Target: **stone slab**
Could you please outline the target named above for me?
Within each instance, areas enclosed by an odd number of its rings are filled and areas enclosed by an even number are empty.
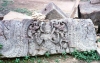
[[[46,19],[50,19],[48,20],[55,19],[63,19],[64,17],[64,19],[68,17],[63,11],[62,13],[62,10],[53,3],[52,2],[48,4],[41,12],[42,14],[46,15]]]
[[[90,3],[94,4],[98,4],[99,3],[100,5],[100,0],[90,0]]]
[[[88,19],[88,18],[92,19],[92,20],[95,25],[99,25],[100,23],[100,4],[94,4],[96,5],[92,4],[88,3],[90,2],[86,2],[79,4],[80,16],[80,17],[84,19]]]
[[[28,54],[28,45],[27,30],[29,28],[27,28],[32,22],[32,20],[24,20],[20,21],[16,20],[4,20],[0,22],[0,32],[1,30],[0,34],[1,32],[0,39],[0,44],[4,45],[3,46],[2,50],[0,50],[0,52],[3,56],[4,57],[10,57],[8,58],[17,57],[27,56]]]
[[[95,43],[96,41],[96,35],[94,26],[91,20],[89,19],[76,19],[66,18],[68,19],[55,20],[51,20],[46,22],[38,21],[34,21],[30,19],[26,19],[21,21],[15,20],[6,20],[0,21],[0,44],[4,45],[2,46],[4,47],[0,50],[4,58],[5,57],[10,57],[8,58],[16,57],[20,57],[29,55],[32,56],[39,55],[43,55],[47,52],[49,52],[51,54],[56,54],[64,52],[64,51],[68,53],[74,51],[74,49],[76,49],[80,51],[83,51],[96,50],[96,46],[97,47]]]

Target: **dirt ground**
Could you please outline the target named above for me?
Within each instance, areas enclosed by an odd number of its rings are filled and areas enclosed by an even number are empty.
[[[65,13],[71,11],[72,8],[74,4],[74,0],[73,2],[69,1],[65,1],[59,0],[60,1],[54,0],[15,0],[14,3],[15,1],[14,6],[15,7],[17,7],[24,8],[22,7],[27,8],[31,10],[37,10],[41,11],[47,4],[51,2],[55,3],[58,7],[62,9]]]
[[[71,11],[73,6],[74,6],[75,1],[73,0],[74,1],[60,0],[13,0],[14,3],[9,6],[10,9],[10,7],[19,8],[26,8],[30,10],[33,10],[40,11],[50,2],[52,2],[56,4],[62,11],[66,13],[70,13],[70,11]],[[59,63],[86,63],[86,62],[78,60],[73,57],[70,57],[69,55],[69,57],[64,60],[64,62],[62,59],[58,59],[61,61]],[[54,59],[59,57],[54,57],[56,56],[52,57],[52,59],[48,59],[47,60],[51,63],[58,63],[56,62],[53,60]],[[94,61],[95,62],[90,62],[93,63],[100,63],[100,62]]]
[[[9,8],[13,8],[11,7],[16,8],[26,8],[30,10],[32,10],[41,11],[48,3],[52,2],[58,6],[64,13],[70,13],[72,9],[73,5],[74,7],[75,0],[10,0],[8,1],[13,1],[13,4],[11,4],[10,3]],[[87,0],[82,0],[85,1]],[[1,1],[2,3],[2,0]]]

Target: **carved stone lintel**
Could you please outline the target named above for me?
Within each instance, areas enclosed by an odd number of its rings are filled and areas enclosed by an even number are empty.
[[[18,57],[30,55],[32,56],[39,55],[43,55],[47,52],[50,52],[50,54],[54,54],[61,53],[65,51],[68,53],[71,52],[73,52],[75,48],[76,49],[81,51],[92,50],[96,50],[96,43],[95,45],[96,40],[96,36],[94,26],[91,20],[89,19],[76,19],[66,18],[68,19],[55,20],[51,20],[47,22],[35,21],[34,21],[30,19],[26,19],[21,21],[15,20],[7,20],[9,21],[4,20],[2,24],[0,21],[0,31],[1,33],[2,31],[2,27],[1,25],[3,24],[5,25],[4,29],[3,33],[4,32],[5,37],[4,37],[2,33],[0,35],[0,44],[4,45],[3,46],[3,50],[2,48],[1,52],[4,57]],[[5,40],[5,38],[6,36],[7,40]]]

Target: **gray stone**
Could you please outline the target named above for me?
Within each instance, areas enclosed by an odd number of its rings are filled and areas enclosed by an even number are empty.
[[[49,50],[47,48],[41,47],[40,50],[39,50],[37,55],[43,55]]]
[[[1,49],[1,54],[5,57],[17,57],[26,56],[28,53],[28,43],[27,32],[28,26],[32,23],[31,19],[30,21],[28,20],[24,20],[20,21],[16,20],[7,20],[9,21],[5,20],[4,20],[1,25],[3,24],[4,26],[1,27],[4,29],[0,29],[1,30],[3,31],[3,35],[0,36],[0,44],[4,45],[3,46],[2,51]]]
[[[69,17],[67,16],[66,15],[66,14],[62,12],[62,10],[55,5],[55,4],[51,2],[52,3],[50,3],[43,9],[41,13],[45,15],[46,15],[46,19],[52,20],[53,19],[61,19]]]
[[[70,53],[71,51],[69,51],[70,50],[68,47],[66,50],[67,53]],[[72,51],[73,52],[73,51]]]
[[[0,50],[4,58],[5,57],[10,57],[8,58],[16,57],[20,57],[29,55],[32,56],[39,55],[43,55],[47,52],[49,52],[51,54],[56,54],[61,53],[65,51],[68,53],[71,52],[73,52],[75,48],[76,49],[80,51],[95,50],[96,50],[96,46],[97,47],[95,43],[96,41],[96,35],[93,23],[92,22],[90,19],[74,19],[69,18],[65,19],[57,20],[52,20],[45,22],[47,21],[34,21],[30,19],[25,19],[21,21],[15,20],[6,20],[0,21],[0,44],[4,45],[2,46],[4,47]]]
[[[100,3],[100,0],[90,0],[91,3],[94,4]]]
[[[39,50],[38,52],[39,49],[38,44],[33,41],[35,40],[31,39],[29,41],[29,46],[28,44],[29,48],[29,55],[30,55],[34,56],[38,54]]]
[[[96,5],[92,4],[88,3],[90,2],[87,2],[79,4],[80,16],[81,18],[88,19],[88,18],[92,19],[92,20],[95,25],[99,25],[100,23],[100,4],[94,4]]]
[[[66,42],[64,45],[63,43],[63,48],[67,48],[68,46]]]
[[[77,49],[78,50],[83,51],[87,51],[92,49],[95,50],[96,48],[95,41],[96,43],[96,35],[93,23],[92,22],[90,19],[71,19],[73,20],[69,19],[68,22],[68,26],[67,24],[69,31],[68,29],[69,33],[69,38],[70,36],[69,40],[70,42],[69,43],[69,47],[73,47]]]

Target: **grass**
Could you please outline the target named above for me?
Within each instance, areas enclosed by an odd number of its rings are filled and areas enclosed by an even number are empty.
[[[80,52],[76,50],[75,51],[71,53],[71,55],[80,60],[81,60],[85,61],[89,63],[93,61],[99,61],[100,60],[100,56],[98,54],[96,50],[86,51]]]
[[[100,39],[98,39],[97,42],[100,42]]]
[[[2,1],[1,6],[3,7],[7,7],[8,5],[13,3],[13,0],[12,1],[8,0],[0,0]]]
[[[57,59],[54,60],[56,61],[54,62],[59,63],[59,60]]]
[[[13,8],[9,8],[9,4],[11,6],[13,4],[13,0],[9,1],[11,0],[0,0],[2,1],[0,9],[0,13],[2,10],[3,12],[8,11],[14,11],[25,14],[31,16],[32,15],[32,11],[31,11],[26,8],[15,8],[11,9]]]
[[[26,8],[16,8],[16,9],[12,11],[14,11],[25,14],[30,16],[31,14],[32,16],[32,11],[31,11]]]
[[[48,59],[50,57],[50,53],[48,52],[46,52],[45,55]]]
[[[36,56],[34,57],[25,56],[24,58],[18,58],[12,59],[8,60],[10,59],[4,60],[0,60],[0,63],[36,63],[34,62],[39,63],[51,63],[49,62],[53,61],[57,63],[60,63],[61,61],[62,60],[66,61],[65,59],[69,59],[67,57],[67,53],[66,52],[62,52],[62,55],[53,55],[53,56],[49,54],[51,53],[47,52],[46,51],[45,56],[39,57]],[[91,52],[87,51],[81,52],[75,50],[75,51],[71,53],[71,55],[80,60],[86,61],[86,62],[90,63],[91,61],[95,61],[96,59],[96,61],[100,60],[100,56],[98,55],[97,51],[89,51]],[[32,16],[32,11],[29,10],[25,8],[15,8],[15,9],[11,11],[14,11],[19,12],[30,16],[31,14]],[[13,2],[6,0],[2,0],[2,5],[1,3],[2,8],[1,6],[0,11],[6,10],[8,5],[12,3],[13,3]],[[0,48],[2,48],[2,45],[0,45]],[[97,41],[100,42],[100,39]],[[58,59],[62,59],[61,60],[60,60]]]
[[[70,63],[82,63],[86,62],[87,58],[88,59],[87,63],[90,63],[91,61],[90,56],[93,60],[98,60],[99,59],[95,59],[97,58],[97,55],[95,56],[95,52],[90,52],[92,53],[88,52],[76,52],[78,53],[74,52],[70,55],[68,54],[67,53],[68,58],[64,59],[66,58],[61,54],[57,55],[50,55],[48,59],[46,56],[33,56],[35,57],[26,56],[22,58],[17,58],[2,60],[0,60],[0,63],[68,63],[72,62]],[[73,58],[75,57],[76,58],[80,60],[76,62],[77,61],[73,61]],[[95,57],[94,56],[94,59],[93,58],[93,56],[91,56],[91,53],[94,54]],[[82,60],[83,58],[86,60]],[[75,56],[73,57],[72,56],[72,55]],[[81,54],[80,55],[80,53],[81,53]],[[86,58],[84,58],[84,57],[85,57]],[[69,62],[69,61],[70,61],[70,62]]]
[[[6,59],[2,59],[1,58],[0,63],[7,63],[5,62],[10,63],[52,63],[50,62],[60,63],[61,60],[58,59],[62,59],[64,62],[64,57],[61,55],[52,55],[48,58],[45,56],[39,56],[29,57],[29,55],[27,59],[26,60],[26,56],[22,58],[18,58]],[[60,57],[61,56],[63,57]]]

